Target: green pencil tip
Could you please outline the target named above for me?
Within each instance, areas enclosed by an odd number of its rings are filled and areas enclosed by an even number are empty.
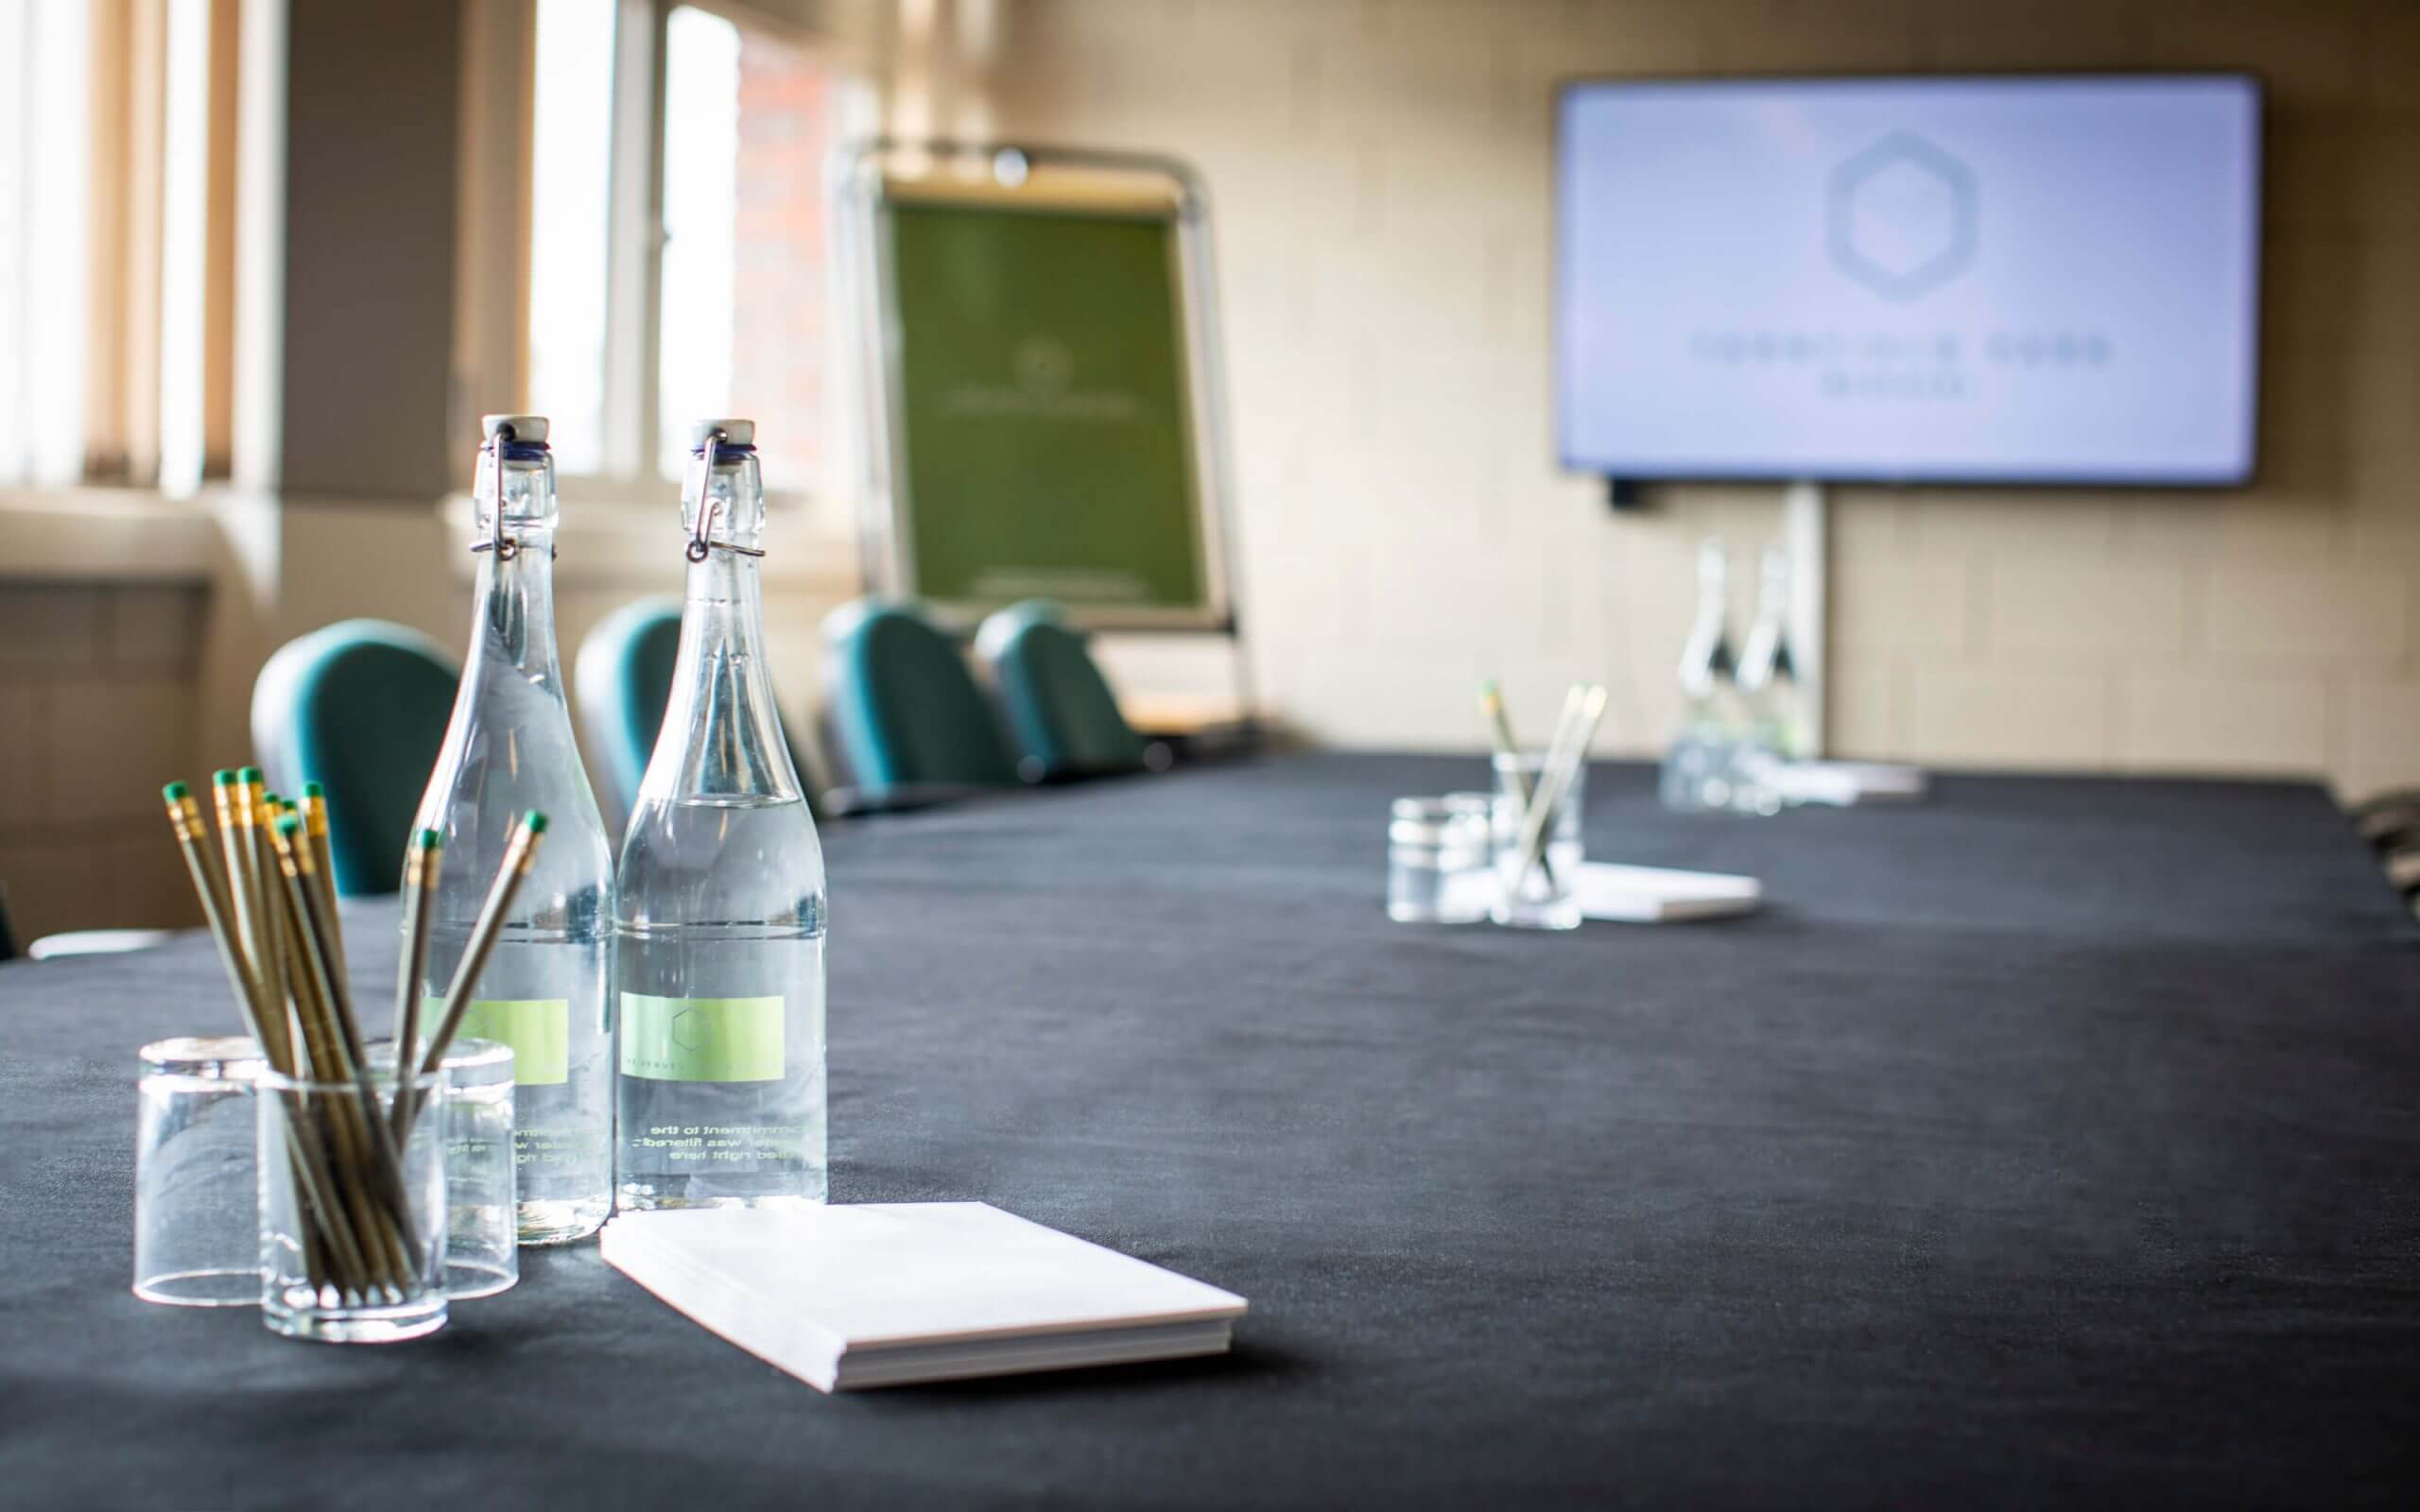
[[[261,768],[254,766],[247,766],[240,769],[237,780],[247,784],[263,781],[264,775]]]
[[[542,813],[534,810],[525,813],[524,823],[532,834],[544,833],[548,822],[546,816]]]
[[[213,781],[215,785],[221,786],[235,785],[239,780],[237,774],[233,769],[219,769],[214,773]]]
[[[275,822],[275,827],[281,834],[293,835],[300,832],[302,820],[297,816],[289,814],[280,816]]]
[[[322,799],[326,795],[322,784],[316,781],[306,781],[302,788],[302,794],[305,799]]]
[[[191,789],[185,782],[178,781],[164,785],[162,791],[165,799],[171,802],[180,802],[190,795]]]
[[[278,794],[273,791],[265,791],[264,796],[264,801],[273,808],[283,807],[283,800]]]
[[[442,837],[440,832],[434,829],[424,829],[419,833],[419,845],[425,850],[438,850],[442,848]]]

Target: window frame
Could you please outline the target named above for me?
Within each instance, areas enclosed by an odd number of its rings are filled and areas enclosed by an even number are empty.
[[[558,490],[567,502],[602,506],[660,503],[670,481],[659,472],[664,260],[667,235],[665,212],[667,27],[676,9],[702,10],[808,55],[832,77],[834,144],[857,133],[873,117],[876,91],[867,60],[840,38],[735,0],[613,0],[614,21],[605,245],[606,256],[600,467],[595,472],[561,473]],[[817,420],[825,429],[825,464],[797,487],[767,490],[770,508],[820,515],[845,494],[854,429],[845,416],[828,412]],[[847,358],[836,294],[823,337],[827,371],[838,378]],[[527,397],[528,332],[524,298],[514,366],[499,390]],[[517,60],[526,99],[535,104],[535,47]],[[523,133],[521,182],[527,180],[529,138]],[[526,252],[514,272],[526,292],[529,273]],[[830,524],[855,523],[835,511]],[[835,197],[826,192],[827,217]]]

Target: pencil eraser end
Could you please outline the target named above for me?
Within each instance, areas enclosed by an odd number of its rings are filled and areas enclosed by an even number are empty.
[[[219,769],[214,773],[213,781],[215,785],[221,786],[235,785],[239,781],[237,773],[232,769]]]
[[[247,766],[240,769],[237,780],[247,784],[262,782],[265,778],[262,769],[256,766]]]
[[[165,799],[172,803],[180,802],[191,794],[190,785],[179,780],[164,785],[162,791]]]
[[[434,829],[424,829],[419,833],[418,843],[423,849],[437,850],[442,848],[442,837],[440,832]]]
[[[291,835],[298,833],[301,828],[300,817],[292,815],[284,815],[275,821],[275,827],[281,834]]]
[[[302,787],[302,796],[306,799],[323,799],[325,795],[323,784],[316,781],[306,781]]]
[[[532,834],[542,833],[546,830],[547,818],[543,813],[536,811],[529,811],[524,815],[524,823]]]

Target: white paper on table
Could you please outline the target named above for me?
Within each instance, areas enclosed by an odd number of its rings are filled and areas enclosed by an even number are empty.
[[[1761,903],[1761,883],[1754,877],[1602,863],[1586,863],[1582,866],[1573,885],[1584,918],[1623,922],[1661,922],[1729,917],[1754,912]]]
[[[625,1213],[609,1222],[599,1241],[603,1259],[708,1330],[823,1390],[1221,1352],[1247,1303],[1232,1294],[980,1203],[854,1205],[792,1209],[700,1209]]]
[[[1900,765],[1848,762],[1806,761],[1783,764],[1774,768],[1772,782],[1784,798],[1789,801],[1846,806],[1861,802],[1917,799],[1927,796],[1929,777],[1923,768]]]

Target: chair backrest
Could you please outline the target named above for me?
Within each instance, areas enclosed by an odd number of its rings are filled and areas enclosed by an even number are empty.
[[[615,610],[596,625],[583,641],[576,660],[575,679],[584,734],[601,770],[617,822],[628,819],[662,724],[677,659],[682,611],[680,599],[666,596],[640,600]]]
[[[405,627],[373,620],[352,620],[332,625],[290,642],[268,660],[255,683],[251,713],[254,747],[272,789],[296,794],[304,781],[319,781],[326,787],[337,889],[349,897],[396,891],[412,819],[443,743],[458,679],[458,666],[435,641]]]
[[[905,785],[1009,786],[1018,782],[1014,761],[981,692],[955,644],[920,613],[904,604],[860,600],[838,610],[824,621],[827,664],[826,695],[838,745],[857,787],[874,791]]]
[[[1145,766],[1147,747],[1120,713],[1114,693],[1078,633],[1064,626],[1054,604],[1029,599],[999,610],[985,620],[976,639],[977,656],[990,669],[1001,705],[1023,753],[1022,769],[1036,780],[1056,781],[1138,771]]]
[[[576,659],[575,681],[585,745],[602,767],[614,826],[627,823],[656,745],[677,664],[683,605],[674,596],[642,599],[616,610],[598,623],[584,639]],[[784,738],[811,814],[821,819],[815,771],[798,744],[790,718],[782,715]]]

